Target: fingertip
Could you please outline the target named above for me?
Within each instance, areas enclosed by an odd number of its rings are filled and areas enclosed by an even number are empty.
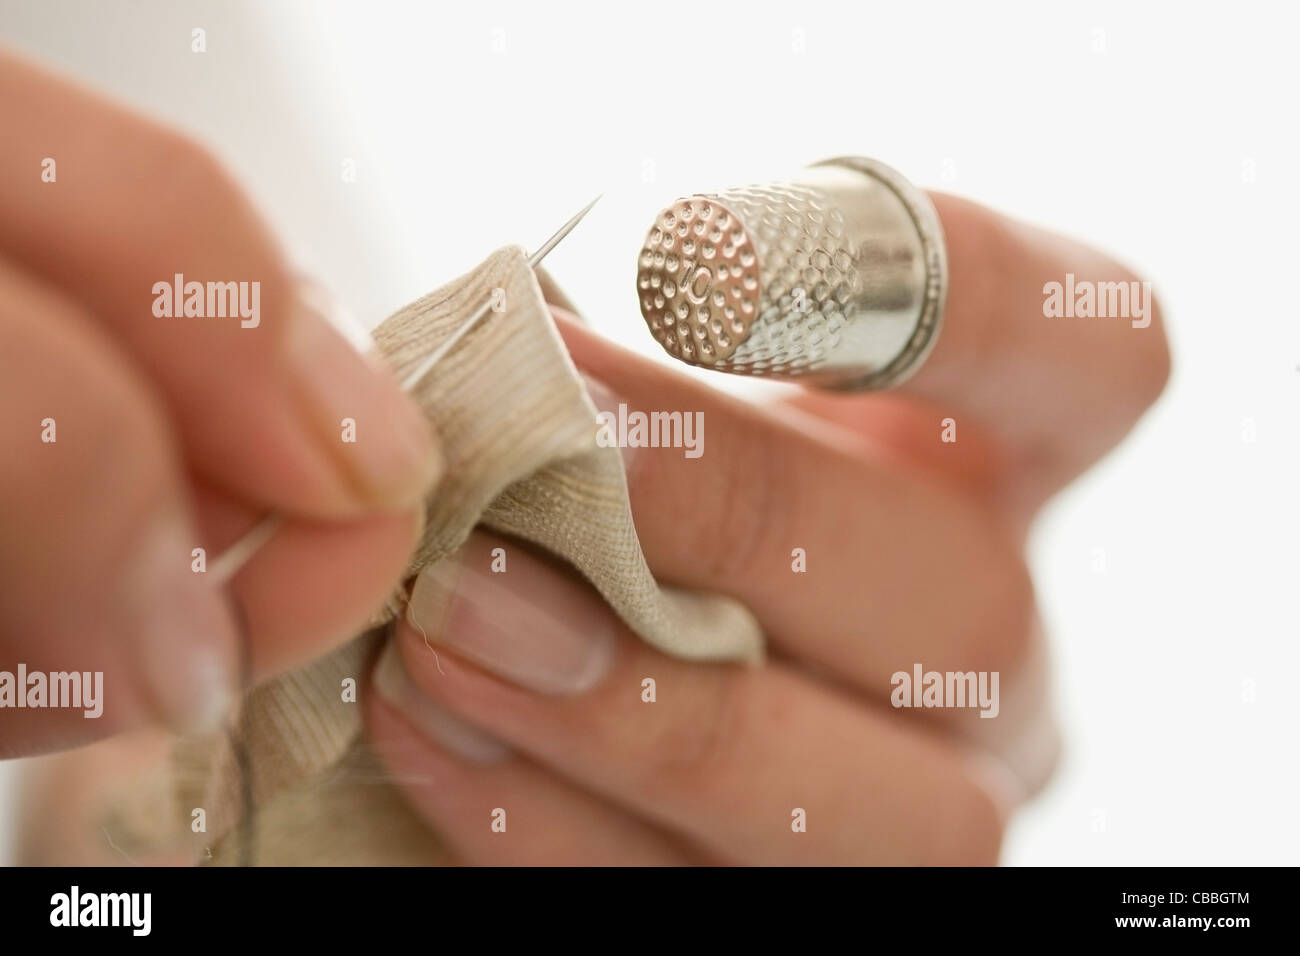
[[[246,610],[251,672],[259,680],[301,666],[370,627],[406,572],[423,527],[423,508],[415,508],[396,514],[382,514],[340,522],[291,519],[230,582],[231,596]],[[234,538],[256,518],[228,502],[209,500],[205,508],[209,533],[224,539]]]
[[[290,379],[305,431],[314,438],[317,449],[358,512],[377,511],[396,514],[421,503],[444,471],[441,446],[432,422],[413,397],[403,392],[394,376],[377,357],[364,355],[320,312],[318,293],[308,292],[295,303],[286,350]]]

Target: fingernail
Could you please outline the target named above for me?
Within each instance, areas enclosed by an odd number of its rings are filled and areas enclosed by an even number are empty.
[[[620,424],[620,406],[623,406],[623,420],[626,420],[626,404],[603,382],[585,373],[581,374],[587,392],[598,413],[597,423],[600,430],[597,440],[602,447],[617,446],[623,460],[625,472],[630,475],[639,450],[625,441],[625,433]]]
[[[425,736],[468,761],[479,764],[499,763],[510,755],[510,750],[505,744],[480,729],[465,722],[437,705],[420,691],[406,671],[395,641],[389,641],[381,653],[373,674],[373,686],[380,697],[402,714]]]
[[[614,614],[589,585],[537,558],[518,544],[478,531],[456,555],[428,567],[418,575],[408,609],[408,620],[430,638],[498,675],[539,693],[565,695],[580,693],[596,686],[612,665],[618,624]]]
[[[140,671],[153,698],[154,710],[168,726],[184,732],[205,733],[218,730],[234,702],[238,683],[237,665],[238,639],[234,621],[220,593],[191,568],[196,537],[179,511],[168,509],[145,531],[141,550],[127,566],[125,598],[137,628]]]
[[[441,461],[437,440],[428,418],[412,398],[403,393],[395,378],[374,352],[363,355],[337,327],[349,321],[320,286],[304,283],[299,288],[296,311],[290,324],[290,357],[297,387],[309,427],[350,488],[363,502],[396,512],[422,500],[441,474]],[[354,331],[351,337],[361,344],[360,334]]]

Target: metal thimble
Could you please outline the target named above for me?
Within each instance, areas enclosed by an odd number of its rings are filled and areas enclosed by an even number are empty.
[[[684,197],[662,211],[648,234],[638,261],[637,290],[642,313],[653,335],[671,355],[691,364],[733,373],[788,378],[830,388],[879,389],[899,383],[919,367],[938,335],[948,283],[942,228],[929,198],[893,169],[871,159],[846,157],[815,164],[793,179]]]

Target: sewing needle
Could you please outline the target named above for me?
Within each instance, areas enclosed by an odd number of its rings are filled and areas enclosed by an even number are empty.
[[[211,562],[208,572],[219,584],[223,584],[242,568],[272,537],[284,520],[283,512],[275,511],[268,514],[226,550]],[[493,300],[489,299],[478,307],[472,315],[441,345],[401,382],[402,390],[408,391],[422,380],[453,347],[492,310]],[[528,265],[533,269],[573,230],[604,194],[600,194],[579,211],[528,257]]]
[[[431,354],[425,358],[417,368],[411,372],[401,384],[404,390],[408,390],[421,381],[424,377],[492,308],[493,300],[489,298],[440,346]],[[534,269],[554,247],[568,235],[604,194],[600,194],[568,221],[528,258],[528,265]]]

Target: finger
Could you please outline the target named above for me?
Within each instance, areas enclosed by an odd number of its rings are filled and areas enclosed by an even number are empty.
[[[401,581],[424,524],[422,507],[400,514],[374,516],[343,521],[316,521],[299,517],[284,521],[264,546],[243,566],[225,588],[239,609],[251,653],[249,677],[254,683],[303,665],[350,638],[372,623],[375,612],[394,594],[395,582]],[[221,553],[263,517],[257,510],[201,485],[196,494],[199,531],[209,556]]]
[[[322,317],[318,294],[301,290],[257,213],[214,160],[187,140],[14,58],[0,55],[0,124],[11,147],[0,152],[0,251],[83,302],[158,385],[184,442],[185,456],[206,479],[251,501],[315,517],[353,516],[377,509],[399,511],[416,504],[435,478],[438,466],[435,444],[426,419],[385,370],[363,359]],[[42,180],[43,159],[54,160],[54,181]],[[184,283],[196,281],[202,294],[193,300]],[[352,419],[354,441],[344,441],[345,419]],[[206,318],[185,313],[187,301]],[[181,296],[175,296],[176,276],[182,276]]]
[[[236,637],[233,623],[220,596],[189,565],[198,534],[191,520],[178,449],[147,385],[75,305],[16,272],[0,258],[0,377],[5,394],[0,406],[0,443],[9,466],[0,471],[0,539],[0,667],[14,682],[21,664],[29,674],[73,673],[56,695],[48,676],[31,686],[0,686],[0,756],[69,746],[151,720],[182,726],[211,726],[220,716],[234,683]]]
[[[1161,392],[1169,376],[1170,360],[1160,308],[1151,291],[1131,270],[1095,249],[1005,217],[957,197],[934,195],[947,241],[950,276],[944,325],[932,354],[899,393],[926,399],[955,419],[960,443],[963,423],[980,424],[992,430],[1006,449],[1001,472],[1026,509],[1031,509],[1113,447]],[[1101,290],[1107,302],[1091,310],[1123,313],[1106,317],[1049,316],[1048,283]],[[852,403],[852,397],[815,396],[804,407]],[[930,422],[927,436],[938,441],[938,421]]]
[[[666,658],[623,632],[610,615],[602,631],[594,630],[589,609],[581,609],[577,620],[563,620],[564,609],[550,605],[545,614],[565,626],[566,642],[558,642],[561,656],[571,659],[573,641],[606,642],[596,653],[609,661],[583,693],[555,696],[553,682],[532,676],[537,660],[507,661],[499,637],[475,633],[482,620],[453,610],[433,625],[427,606],[421,620],[431,639],[444,649],[437,664],[414,626],[398,628],[403,662],[414,683],[432,701],[577,784],[598,793],[729,861],[770,864],[990,863],[996,861],[1003,812],[991,790],[977,780],[976,764],[894,716],[865,709],[846,697],[778,665],[753,668],[692,664]],[[515,549],[507,573],[514,588],[519,574],[537,572]],[[537,616],[529,644],[545,645],[554,628]],[[479,661],[510,680],[509,684],[461,656],[461,648],[477,648]],[[499,648],[496,657],[481,653],[487,645]],[[521,653],[538,658],[537,648]]]
[[[683,447],[625,448],[630,499],[638,536],[649,566],[660,581],[732,595],[750,607],[779,651],[820,666],[875,696],[888,696],[891,676],[919,661],[944,671],[998,671],[1009,682],[1025,657],[1035,617],[1033,590],[1015,538],[988,509],[943,488],[894,460],[842,445],[827,426],[795,427],[763,408],[715,391],[671,369],[617,348],[587,330],[561,319],[561,330],[575,362],[599,382],[592,397],[612,414],[674,411],[703,422],[699,457],[688,458]],[[918,588],[935,599],[917,600]]]
[[[837,400],[843,397],[808,389],[791,389],[772,405],[792,427],[802,431],[827,432],[827,425],[834,426],[834,440],[839,446],[873,458],[891,458],[913,469],[923,470],[927,477],[1004,514],[1009,506],[1018,514],[1024,502],[1008,495],[1006,469],[1008,457],[995,432],[976,421],[963,421],[959,441],[947,441],[958,434],[949,408],[894,391],[865,395],[851,401]]]
[[[684,864],[688,859],[671,840],[639,819],[566,782],[506,748],[503,744],[437,707],[416,688],[405,671],[395,644],[390,643],[377,665],[372,681],[377,693],[366,711],[371,744],[409,801],[422,814],[458,858],[475,865],[626,865],[643,866]],[[425,649],[426,662],[433,659]]]

